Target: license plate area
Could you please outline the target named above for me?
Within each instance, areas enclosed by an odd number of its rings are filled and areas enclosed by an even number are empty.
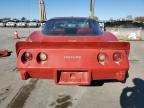
[[[57,71],[56,78],[56,82],[57,84],[70,85],[90,85],[91,80],[91,76],[89,71]]]

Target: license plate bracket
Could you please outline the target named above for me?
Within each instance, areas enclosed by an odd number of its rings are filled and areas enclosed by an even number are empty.
[[[56,74],[56,79],[55,77],[56,81],[57,84],[70,85],[90,85],[91,79],[91,73],[88,71],[57,71]]]

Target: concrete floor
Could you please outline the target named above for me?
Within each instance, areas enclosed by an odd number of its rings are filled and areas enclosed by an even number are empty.
[[[106,82],[101,86],[71,86],[55,85],[54,81],[45,79],[31,79],[26,81],[22,81],[18,72],[15,67],[16,60],[15,47],[15,43],[20,40],[14,40],[13,32],[17,30],[20,36],[23,37],[22,40],[26,37],[33,31],[38,29],[18,28],[0,28],[0,49],[4,49],[4,48],[8,49],[12,52],[11,56],[4,58],[0,58],[0,108],[122,108],[144,108],[144,68],[143,70],[144,62],[144,41],[131,41],[131,50],[129,59],[130,63],[129,78],[125,84],[118,82]]]

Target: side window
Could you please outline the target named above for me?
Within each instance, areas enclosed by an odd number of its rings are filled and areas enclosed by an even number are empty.
[[[48,21],[42,26],[42,30],[41,31],[46,34],[48,34],[49,28],[52,28],[53,25],[51,24],[53,24],[52,21]]]
[[[101,35],[102,33],[102,31],[99,25],[96,21],[91,21],[94,23],[92,24],[94,28],[97,35]]]

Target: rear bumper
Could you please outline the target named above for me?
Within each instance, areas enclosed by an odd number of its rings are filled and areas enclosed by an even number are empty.
[[[57,84],[74,85],[90,85],[91,81],[94,80],[110,80],[115,79],[119,81],[121,81],[125,80],[126,74],[128,72],[128,68],[122,69],[60,69],[44,68],[31,68],[27,69],[21,68],[23,69],[18,69],[20,73],[23,80],[27,80],[29,78],[38,78],[47,79],[51,79],[55,80],[56,85]],[[73,76],[77,78],[72,79],[71,76],[71,75],[75,75]],[[77,79],[78,78],[80,79]]]
[[[100,42],[96,41],[96,38],[80,38],[82,37],[68,38],[62,37],[60,38],[55,38],[55,41],[50,39],[54,39],[52,38],[48,38],[48,41],[40,42],[18,42],[16,45],[16,50],[18,58],[17,63],[17,67],[21,74],[23,80],[24,79],[25,80],[29,78],[41,78],[54,79],[57,84],[65,84],[84,85],[89,85],[92,80],[101,80],[116,79],[120,81],[122,81],[125,79],[125,75],[128,70],[129,66],[129,63],[126,51],[128,52],[130,47],[129,43],[123,42]],[[46,54],[48,58],[45,62],[41,63],[40,63],[39,59],[39,55],[40,53],[44,53]],[[118,52],[121,53],[121,60],[117,64],[114,60],[114,54]],[[101,64],[98,59],[100,53],[105,53],[105,64]],[[29,52],[31,56],[31,60],[26,62],[25,57],[24,57],[26,52]],[[60,41],[56,41],[56,39],[58,40]]]

